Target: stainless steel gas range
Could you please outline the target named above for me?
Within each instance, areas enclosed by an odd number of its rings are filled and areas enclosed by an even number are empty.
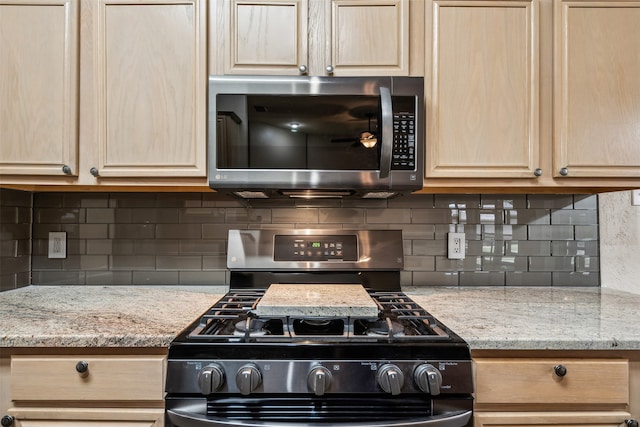
[[[404,265],[402,232],[394,230],[230,230],[227,264],[231,272],[230,291],[175,339],[169,349],[166,385],[166,426],[171,427],[215,427],[220,426],[271,427],[335,426],[346,427],[382,426],[395,427],[471,427],[473,386],[470,350],[464,341],[400,290],[400,273]]]

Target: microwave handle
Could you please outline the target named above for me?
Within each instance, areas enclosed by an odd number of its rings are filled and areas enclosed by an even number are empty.
[[[379,175],[380,179],[389,177],[391,166],[393,143],[393,123],[392,102],[390,89],[385,87],[380,87],[381,112],[382,124],[382,138],[380,160],[380,170]]]

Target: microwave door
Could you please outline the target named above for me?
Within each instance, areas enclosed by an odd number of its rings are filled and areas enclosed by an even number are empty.
[[[392,103],[390,89],[385,87],[380,87],[381,112],[382,130],[382,137],[380,157],[380,167],[379,176],[381,179],[389,177],[391,166],[393,143],[393,126]]]

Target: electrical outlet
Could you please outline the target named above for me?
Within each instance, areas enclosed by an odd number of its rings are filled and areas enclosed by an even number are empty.
[[[631,191],[632,197],[632,206],[640,206],[640,189],[636,189]]]
[[[48,251],[48,258],[66,258],[66,232],[49,232]]]
[[[465,233],[457,233],[450,232],[448,235],[448,259],[465,259]]]

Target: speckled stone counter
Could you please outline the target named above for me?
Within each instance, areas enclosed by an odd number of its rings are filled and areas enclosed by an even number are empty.
[[[431,288],[404,288],[405,292],[468,342],[473,350],[640,350],[640,295],[597,288],[525,288],[513,287],[451,288],[435,287]],[[223,286],[185,289],[136,287],[44,286],[31,286],[26,288],[0,293],[0,347],[166,347],[177,334],[207,310],[226,290]]]
[[[640,295],[630,293],[597,288],[507,287],[462,287],[458,288],[404,288],[406,293],[468,342],[472,350],[640,350]]]
[[[174,337],[209,308],[224,292],[218,294],[195,291],[140,287],[64,286],[31,286],[0,293],[0,347],[167,347]]]

